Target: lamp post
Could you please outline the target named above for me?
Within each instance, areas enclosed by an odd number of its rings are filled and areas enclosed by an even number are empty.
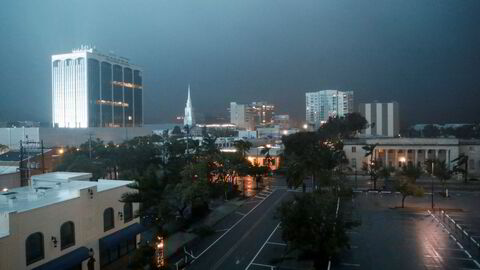
[[[434,175],[434,160],[432,160],[432,164],[431,171],[432,172],[431,177],[431,207],[433,211],[434,208],[434,185],[433,181]]]

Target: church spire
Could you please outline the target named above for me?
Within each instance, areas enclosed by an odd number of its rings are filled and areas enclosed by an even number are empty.
[[[190,84],[188,84],[188,89],[187,100],[185,110],[184,121],[184,125],[187,126],[187,125],[191,127],[195,125],[194,111],[191,100],[190,91]]]

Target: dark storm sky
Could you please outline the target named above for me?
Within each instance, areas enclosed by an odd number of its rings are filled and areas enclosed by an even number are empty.
[[[198,111],[212,114],[225,113],[230,101],[268,100],[276,104],[279,112],[303,119],[305,92],[316,89],[355,90],[355,102],[396,100],[400,102],[402,122],[470,122],[480,120],[480,0],[310,0],[216,0],[97,1],[3,0],[0,6],[0,121],[13,120],[51,121],[51,77],[50,58],[52,54],[68,52],[82,44],[90,44],[105,52],[112,51],[144,67],[145,122],[169,122],[176,115],[183,113],[187,84],[191,83],[193,103]]]

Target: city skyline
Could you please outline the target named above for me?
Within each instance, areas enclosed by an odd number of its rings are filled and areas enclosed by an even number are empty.
[[[188,81],[196,90],[194,95],[197,112],[209,113],[213,109],[226,115],[229,101],[267,100],[295,119],[304,119],[304,93],[316,89],[346,89],[356,91],[356,103],[398,101],[404,109],[401,120],[409,124],[427,122],[475,122],[480,109],[475,102],[480,83],[477,77],[479,39],[474,27],[480,23],[478,16],[473,16],[480,8],[479,1],[467,1],[457,6],[450,7],[445,0],[432,5],[424,3],[377,3],[364,8],[350,1],[338,6],[330,2],[306,1],[303,6],[286,2],[198,3],[154,3],[138,5],[127,4],[122,7],[103,3],[87,14],[69,16],[69,20],[64,20],[67,13],[57,12],[72,7],[88,6],[94,2],[55,3],[51,1],[32,2],[26,8],[21,4],[10,1],[0,13],[3,27],[0,32],[6,38],[2,44],[3,58],[2,64],[12,71],[0,74],[3,84],[0,111],[0,121],[21,120],[49,121],[52,113],[44,108],[51,107],[51,74],[48,57],[58,52],[67,51],[82,44],[92,44],[104,51],[115,51],[132,59],[145,68],[145,84],[149,89],[145,104],[145,123],[169,122],[182,111],[184,100],[184,86]],[[126,18],[136,18],[119,22],[98,15],[107,8]],[[127,42],[122,30],[131,28],[134,22],[137,28]],[[20,14],[28,15],[32,20],[22,21]],[[378,31],[370,31],[373,25],[383,25]],[[29,75],[27,80],[19,76],[25,72]],[[265,10],[270,10],[271,15],[263,16]],[[290,17],[289,23],[284,22],[285,15]],[[57,20],[70,22],[63,26]],[[451,106],[451,100],[455,100],[457,105]],[[409,22],[401,19],[408,16]]]

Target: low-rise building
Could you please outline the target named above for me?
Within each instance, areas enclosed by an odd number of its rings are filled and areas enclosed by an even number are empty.
[[[20,187],[21,185],[21,181],[19,167],[17,166],[0,166],[0,191],[5,191],[12,188]]]
[[[429,159],[437,159],[445,162],[449,168],[453,168],[455,159],[461,154],[466,154],[469,158],[469,174],[473,176],[480,176],[480,140],[463,140],[452,138],[364,138],[362,139],[345,140],[344,145],[344,150],[351,168],[358,171],[362,169],[363,163],[370,161],[370,156],[365,156],[367,151],[362,148],[366,145],[377,145],[374,150],[373,159],[378,160],[387,165],[398,169],[407,164],[423,165]]]
[[[126,186],[134,181],[109,180],[85,181],[92,175],[79,173],[54,173],[33,177],[31,186],[16,188],[0,193],[0,248],[0,269],[103,269],[110,264],[124,257],[136,248],[143,227],[139,224],[139,219],[134,217],[134,213],[138,208],[137,204],[119,202],[125,192],[133,191]]]

